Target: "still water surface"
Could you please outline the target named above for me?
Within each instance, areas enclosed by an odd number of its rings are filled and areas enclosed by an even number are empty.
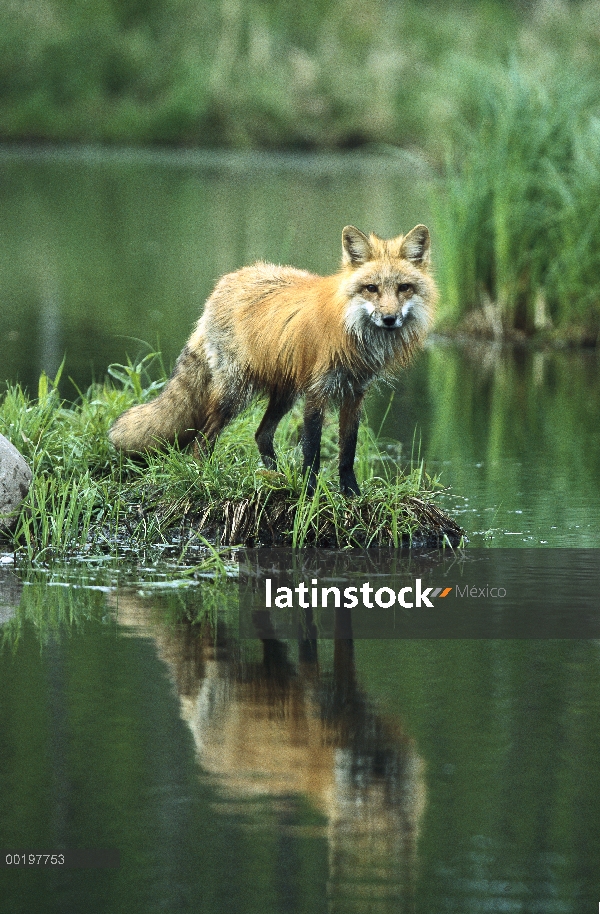
[[[116,567],[99,583],[56,571],[52,582],[32,579],[22,588],[6,570],[0,585],[5,641],[0,664],[1,838],[2,848],[115,847],[122,853],[120,869],[52,872],[0,870],[3,910],[14,912],[65,911],[340,912],[581,912],[594,909],[599,890],[600,820],[600,654],[597,641],[564,641],[238,641],[234,624],[235,585],[179,588],[120,584]],[[211,623],[181,622],[182,615],[198,620],[216,594],[221,609]]]
[[[154,569],[139,569],[126,579],[118,565],[97,573],[67,569],[22,576],[0,565],[0,786],[0,844],[4,847],[117,847],[123,856],[119,871],[0,872],[0,907],[8,911],[405,912],[584,912],[600,902],[600,651],[592,641],[479,641],[240,642],[236,636],[234,584],[171,587]],[[40,370],[53,374],[66,354],[65,374],[83,388],[115,361],[144,354],[159,339],[167,367],[173,363],[214,281],[224,272],[260,257],[326,272],[336,269],[341,228],[348,222],[388,237],[427,219],[428,186],[413,168],[359,162],[216,159],[98,156],[3,156],[0,165],[1,238],[0,251],[0,351],[5,377],[35,388]],[[433,341],[391,392],[385,389],[368,404],[369,422],[402,449],[402,460],[419,459],[452,490],[443,499],[477,544],[590,547],[600,546],[599,368],[594,353],[534,351]]]

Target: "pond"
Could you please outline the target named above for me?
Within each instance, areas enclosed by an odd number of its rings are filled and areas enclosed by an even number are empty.
[[[235,622],[237,584],[184,577],[171,567],[128,568],[109,557],[105,567],[19,571],[7,553],[0,556],[0,785],[0,850],[79,848],[118,849],[121,866],[113,869],[0,869],[0,896],[10,912],[64,911],[349,912],[574,912],[593,910],[600,901],[600,653],[596,640],[482,640],[240,640]],[[167,369],[172,365],[211,287],[221,274],[259,257],[328,272],[338,263],[341,229],[347,222],[388,237],[427,219],[429,185],[411,162],[159,154],[125,155],[88,152],[1,154],[0,353],[6,379],[35,388],[41,369],[52,375],[66,356],[64,376],[81,388],[104,376],[108,365],[161,347]],[[406,464],[421,460],[449,491],[440,498],[467,530],[471,545],[580,549],[600,546],[599,366],[595,352],[542,351],[433,339],[392,391],[384,387],[367,405],[368,420]],[[69,380],[62,380],[64,396],[76,396]]]
[[[2,896],[6,911],[185,912],[241,912],[337,911],[352,912],[516,911],[548,914],[594,910],[599,891],[600,657],[597,640],[402,640],[239,641],[235,624],[235,584],[173,587],[147,569],[144,583],[127,581],[118,566],[98,576],[55,570],[51,576],[30,576],[24,586],[5,568],[0,584],[4,637],[0,662],[1,842],[3,853],[76,848],[119,851],[118,869],[0,870]]]

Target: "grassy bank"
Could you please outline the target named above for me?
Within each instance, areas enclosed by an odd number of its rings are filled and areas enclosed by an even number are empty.
[[[280,472],[267,472],[261,467],[253,436],[259,422],[260,406],[241,417],[224,432],[210,456],[199,460],[191,453],[173,449],[141,465],[117,458],[106,437],[109,425],[123,409],[154,394],[162,381],[142,388],[142,366],[112,369],[120,383],[94,387],[71,407],[61,401],[55,384],[42,375],[37,400],[29,399],[20,387],[9,388],[0,405],[0,432],[14,442],[33,468],[34,479],[14,533],[14,543],[25,559],[38,563],[72,557],[82,559],[111,554],[138,561],[150,551],[182,561],[194,561],[199,551],[215,555],[212,545],[318,545],[332,547],[458,542],[463,531],[431,502],[435,487],[420,465],[401,473],[396,447],[376,442],[366,424],[361,431],[357,456],[357,473],[364,495],[350,501],[339,494],[335,470],[336,430],[332,423],[326,426],[322,452],[326,462],[314,497],[307,496],[299,471],[299,415],[294,411],[282,424],[279,434]]]
[[[0,136],[4,139],[132,144],[156,143],[224,148],[317,149],[346,148],[367,144],[436,145],[440,130],[467,111],[472,84],[465,91],[462,60],[500,62],[525,26],[510,3],[477,3],[442,12],[439,4],[397,3],[375,0],[368,5],[351,0],[311,0],[293,8],[283,0],[169,0],[143,5],[129,1],[75,4],[69,0],[42,0],[35,4],[5,5],[0,11]]]

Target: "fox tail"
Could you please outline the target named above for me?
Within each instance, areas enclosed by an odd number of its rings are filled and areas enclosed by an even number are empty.
[[[178,443],[179,447],[188,444],[199,433],[210,434],[211,371],[203,352],[196,352],[186,346],[179,357],[171,377],[160,395],[148,403],[132,407],[121,415],[112,426],[109,432],[110,441],[117,449],[130,454],[138,454],[146,451],[164,448],[165,444]]]

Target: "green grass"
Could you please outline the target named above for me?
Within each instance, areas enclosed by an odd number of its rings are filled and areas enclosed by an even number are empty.
[[[350,501],[339,493],[335,464],[337,423],[330,421],[325,428],[322,451],[324,465],[314,496],[308,496],[300,472],[299,413],[295,410],[283,422],[276,441],[281,459],[277,473],[262,469],[253,437],[261,416],[260,403],[226,428],[210,455],[198,461],[192,452],[172,448],[140,464],[116,455],[106,436],[111,422],[127,407],[152,396],[164,381],[142,386],[148,359],[136,366],[113,366],[111,372],[120,382],[93,387],[72,405],[63,404],[57,391],[58,377],[51,382],[42,374],[37,399],[30,399],[19,386],[9,388],[0,406],[0,431],[16,445],[33,468],[33,482],[14,531],[14,544],[24,561],[41,564],[64,559],[113,555],[140,561],[148,552],[186,563],[205,562],[213,572],[225,570],[217,546],[273,544],[290,546],[321,545],[336,547],[402,544],[415,538],[458,541],[463,532],[431,502],[436,486],[420,465],[402,473],[396,459],[378,445],[366,423],[361,430],[357,455],[357,469],[364,495]]]
[[[293,7],[283,0],[163,0],[142,5],[128,0],[110,4],[97,0],[75,5],[71,0],[40,0],[35,4],[6,5],[0,9],[0,138],[5,140],[170,145],[220,148],[325,149],[416,147],[438,161],[460,125],[475,125],[480,113],[479,96],[506,69],[512,56],[542,86],[571,66],[592,97],[598,94],[599,2],[548,3],[466,2],[458,4],[344,0],[309,0]]]

